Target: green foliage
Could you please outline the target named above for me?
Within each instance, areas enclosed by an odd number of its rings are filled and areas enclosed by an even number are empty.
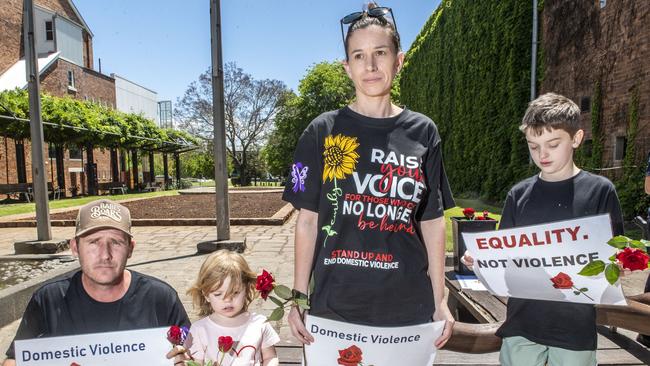
[[[340,62],[322,62],[311,67],[300,83],[298,88],[300,96],[290,92],[285,95],[281,102],[281,107],[275,119],[275,128],[270,136],[266,147],[263,152],[270,173],[274,175],[285,176],[292,161],[294,151],[300,136],[309,123],[320,114],[324,112],[341,108],[349,103],[354,95],[354,87]]]
[[[644,187],[645,175],[645,161],[637,156],[636,149],[636,140],[638,132],[639,108],[639,103],[638,86],[634,88],[630,99],[628,115],[627,143],[623,165],[623,176],[615,182],[624,217],[628,220],[639,214],[643,215],[647,207],[650,206],[650,198],[645,193]]]
[[[162,147],[170,143],[177,143],[193,145],[197,144],[198,140],[184,131],[180,131],[158,128],[154,122],[140,115],[123,113],[88,101],[82,101],[68,97],[58,97],[42,94],[41,99],[42,120],[55,125],[44,125],[45,140],[56,144],[69,145],[73,144],[80,145],[90,144],[101,147],[120,147],[136,148],[146,145],[150,147]],[[29,118],[29,104],[27,91],[19,89],[0,92],[0,115],[9,116],[13,114],[19,118]],[[2,118],[0,126],[0,134],[18,139],[29,137],[29,123]]]
[[[193,187],[191,186],[193,186],[191,181],[187,179],[181,178],[180,183],[178,188],[181,189],[188,189]]]
[[[443,140],[443,151],[446,169],[454,192],[481,192],[486,199],[502,199],[513,184],[531,172],[524,136],[517,128],[529,101],[531,18],[532,2],[513,0],[455,1],[444,1],[431,16],[409,50],[400,79],[400,100],[412,109],[426,114],[435,121]],[[543,78],[543,70],[537,74]]]
[[[187,153],[181,154],[180,158],[181,160],[181,176],[186,177],[201,178],[214,179],[215,172],[214,163],[213,144],[209,143],[203,148],[199,150],[195,150]]]
[[[591,107],[591,119],[592,141],[592,149],[591,162],[589,167],[594,168],[600,168],[602,165],[603,143],[603,139],[601,125],[602,99],[601,90],[601,84],[599,80],[594,84],[594,89]]]

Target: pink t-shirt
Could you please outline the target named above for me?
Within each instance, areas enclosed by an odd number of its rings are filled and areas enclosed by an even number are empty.
[[[218,349],[218,337],[223,336],[231,336],[234,342],[232,349],[226,354],[222,366],[262,365],[261,350],[274,345],[280,341],[278,334],[268,322],[266,317],[255,313],[250,313],[248,321],[239,327],[226,327],[219,325],[208,317],[202,318],[191,325],[186,345],[194,359],[219,361],[222,355]],[[238,356],[235,351],[239,352]]]

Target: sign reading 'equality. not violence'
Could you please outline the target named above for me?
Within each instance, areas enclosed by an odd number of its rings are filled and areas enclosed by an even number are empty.
[[[311,345],[305,346],[305,366],[312,366],[353,365],[378,366],[408,365],[413,366],[429,366],[433,364],[436,351],[434,342],[442,333],[444,326],[444,321],[412,326],[398,327],[374,327],[357,325],[311,316],[306,316],[306,327],[315,340]]]
[[[474,271],[490,292],[495,295],[522,298],[596,304],[626,304],[619,283],[612,287],[604,278],[604,273],[598,276],[588,277],[577,274],[585,265],[596,260],[608,261],[616,250],[606,243],[612,236],[609,214],[504,230],[477,233],[462,233],[468,249],[474,258]],[[556,286],[560,278],[562,286]]]

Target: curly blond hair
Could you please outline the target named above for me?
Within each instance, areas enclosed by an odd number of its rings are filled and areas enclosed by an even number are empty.
[[[193,306],[199,309],[199,316],[208,316],[214,312],[206,297],[209,293],[216,290],[221,287],[226,279],[230,278],[230,285],[225,295],[227,297],[233,296],[236,291],[246,291],[246,297],[244,310],[246,310],[255,297],[256,275],[250,268],[243,256],[235,252],[227,250],[219,250],[208,256],[202,264],[197,278],[193,285],[186,293],[193,298]]]

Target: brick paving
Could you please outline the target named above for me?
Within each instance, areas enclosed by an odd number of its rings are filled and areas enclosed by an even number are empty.
[[[133,231],[136,245],[133,255],[128,262],[128,268],[157,277],[167,282],[176,289],[192,321],[199,319],[197,313],[193,310],[191,298],[185,293],[194,279],[205,256],[196,254],[196,243],[217,238],[215,227],[175,226],[173,227],[134,227]],[[263,268],[272,272],[279,283],[292,285],[293,265],[293,228],[295,216],[283,226],[231,226],[231,237],[234,239],[246,236],[247,249],[244,254],[252,269],[257,272]],[[33,240],[36,236],[36,228],[0,228],[0,255],[12,255],[14,241]],[[19,321],[16,321],[0,329],[0,360],[3,359],[4,351],[13,338]],[[295,344],[284,319],[274,325],[281,335],[283,344]],[[266,303],[259,299],[251,305],[251,311],[269,315],[274,306],[271,302]],[[53,238],[62,239],[73,237],[74,227],[52,227]]]
[[[136,244],[133,256],[128,263],[128,268],[157,277],[167,282],[176,289],[192,321],[199,319],[193,308],[190,297],[185,293],[194,279],[205,255],[196,255],[196,243],[216,238],[216,228],[207,226],[169,226],[165,227],[133,227]],[[253,270],[259,272],[263,268],[273,273],[279,283],[292,285],[294,244],[293,233],[296,217],[295,213],[283,226],[231,226],[232,239],[247,237],[247,248],[244,254]],[[441,350],[436,358],[436,364],[447,365],[498,365],[498,353],[476,355],[464,354]],[[36,239],[36,228],[0,228],[0,255],[13,254],[13,242]],[[13,337],[19,322],[19,320],[0,328],[0,360]],[[274,324],[282,339],[281,345],[297,345],[296,340],[291,335],[285,319]],[[271,302],[266,303],[259,299],[250,306],[252,311],[268,315],[274,306]],[[71,238],[75,229],[71,227],[52,227],[53,238]],[[638,364],[633,357],[630,364]],[[604,341],[601,336],[599,343]]]

